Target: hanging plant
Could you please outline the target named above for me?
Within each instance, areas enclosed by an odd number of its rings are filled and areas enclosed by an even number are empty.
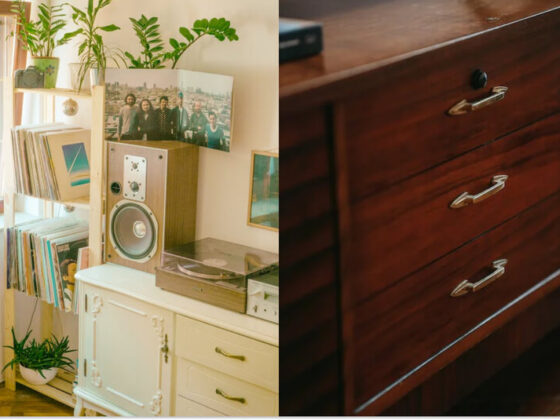
[[[237,33],[235,28],[231,27],[231,22],[224,18],[201,19],[194,22],[192,28],[180,27],[179,31],[183,38],[180,41],[174,38],[169,39],[170,50],[164,51],[164,45],[159,30],[158,17],[148,18],[142,14],[139,19],[130,18],[135,32],[143,49],[139,57],[135,57],[131,52],[125,52],[125,56],[130,60],[130,68],[147,68],[151,69],[164,68],[167,61],[171,61],[172,65],[171,68],[175,68],[178,62],[185,52],[196,42],[200,39],[206,36],[210,36],[221,42],[226,40],[233,41],[239,40]]]

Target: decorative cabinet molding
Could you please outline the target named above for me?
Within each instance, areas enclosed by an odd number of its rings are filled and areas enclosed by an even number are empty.
[[[79,363],[83,363],[75,393],[78,398],[77,406],[93,408],[103,413],[137,416],[191,416],[250,415],[269,416],[278,415],[278,326],[273,324],[166,292],[156,287],[154,276],[124,267],[104,265],[77,273],[82,302],[87,302],[80,310],[80,346]]]

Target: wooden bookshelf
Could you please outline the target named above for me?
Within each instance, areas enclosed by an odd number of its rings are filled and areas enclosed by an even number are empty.
[[[92,99],[91,90],[83,90],[78,92],[74,90],[70,89],[60,88],[47,89],[41,88],[18,88],[14,89],[14,93],[28,93],[39,94],[47,96],[60,96],[72,98],[77,99]]]
[[[56,97],[67,97],[77,99],[92,99],[90,167],[90,196],[67,202],[60,202],[37,197],[44,201],[41,217],[53,217],[55,203],[76,208],[89,210],[89,232],[90,266],[99,265],[102,261],[103,212],[104,167],[105,151],[103,133],[105,90],[104,86],[94,86],[92,90],[77,92],[70,89],[28,89],[14,88],[13,80],[8,80],[4,94],[5,104],[14,103],[16,94],[29,93],[41,95],[44,104],[42,122],[55,122]],[[17,372],[7,368],[4,372],[5,387],[14,391],[18,383],[71,407],[75,407],[75,398],[73,394],[73,376],[62,373],[48,384],[39,386],[28,383]],[[15,302],[14,289],[6,289],[4,297],[4,337],[6,345],[11,345],[11,329],[15,324],[17,309]],[[16,198],[20,196],[32,197],[32,196],[9,191],[4,194],[4,228],[15,226]],[[48,338],[52,330],[52,305],[41,301],[41,335]],[[5,127],[9,130],[14,124],[13,107],[5,106],[2,115]],[[0,256],[0,281],[6,286],[7,247],[5,245],[4,254]],[[13,358],[13,352],[9,349],[4,349],[4,364]]]
[[[50,203],[62,205],[66,207],[71,207],[89,210],[90,206],[90,201],[89,197],[82,197],[69,201],[62,201],[52,200],[47,198],[39,197],[22,193],[17,193],[17,195],[45,201]]]

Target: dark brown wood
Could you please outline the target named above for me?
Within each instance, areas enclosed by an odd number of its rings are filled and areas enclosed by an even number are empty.
[[[16,42],[16,51],[14,65],[14,70],[26,68],[27,53],[23,47],[22,41],[18,39]],[[14,125],[18,125],[21,124],[23,103],[23,93],[18,93],[14,95]],[[15,13],[12,12],[13,2],[9,1],[0,1],[0,15],[5,16],[12,16],[16,17]],[[25,12],[26,18],[29,19],[31,11],[31,3],[27,2],[24,2]]]
[[[280,234],[280,254],[282,258],[282,292],[280,297],[281,317],[280,389],[281,415],[304,414],[338,414],[341,410],[339,335],[339,312],[337,274],[337,233],[331,158],[331,144],[327,134],[326,109],[316,109],[289,119],[281,119],[281,140],[282,176],[280,182],[281,197],[280,208],[282,223]]]
[[[555,271],[560,265],[560,213],[554,210],[560,208],[560,195],[556,195],[550,199],[518,216],[489,233],[441,259],[427,268],[401,281],[355,309],[354,342],[345,346],[354,357],[355,399],[357,407],[385,389],[424,362],[458,339],[463,340],[473,328],[481,328],[484,321]],[[465,279],[475,282],[492,272],[491,262],[503,258],[508,260],[504,275],[482,290],[458,297],[451,297],[450,292]],[[443,353],[437,357],[448,357]],[[560,284],[560,277],[555,283]]]
[[[526,208],[560,189],[560,142],[557,134],[560,130],[560,116],[555,116],[531,125],[508,136],[394,186],[380,194],[369,197],[351,206],[352,218],[351,233],[349,239],[352,249],[348,256],[345,273],[348,292],[353,298],[348,304],[352,305],[366,299],[372,294],[392,285],[404,276],[426,265],[471,239],[483,233]],[[464,192],[475,194],[489,188],[493,175],[509,175],[504,189],[484,201],[457,209],[450,209],[449,204]]]
[[[479,414],[514,415],[514,413],[501,412],[497,413],[469,413],[464,411],[460,413],[448,412],[459,401],[473,391],[482,381],[486,380],[518,357],[540,339],[560,324],[560,292],[556,291],[521,313],[514,319],[486,338],[474,348],[466,352],[455,361],[436,373],[427,381],[413,390],[408,395],[386,410],[381,414],[406,416],[413,415],[425,415],[425,416],[446,414],[474,415]],[[533,362],[544,369],[553,368],[549,363],[558,364],[557,357],[546,360],[538,359]],[[529,372],[525,371],[520,379],[526,383]],[[531,412],[531,415],[547,415],[544,411]]]
[[[411,57],[470,36],[494,29],[560,6],[560,2],[556,0],[524,0],[518,1],[498,0],[490,3],[458,0],[432,0],[428,2],[403,0],[382,1],[374,0],[307,0],[303,2],[296,0],[280,0],[280,16],[317,20],[324,23],[324,53],[318,56],[281,65],[280,78],[280,91],[281,105],[302,106],[312,102],[331,100],[345,93],[340,91],[340,86],[352,84],[356,75],[367,75],[385,65]],[[360,85],[353,85],[354,92],[360,90]],[[421,80],[427,74],[417,74]]]
[[[370,78],[368,88],[362,84],[362,95],[345,101],[345,143],[347,159],[351,162],[348,175],[350,200],[354,201],[475,148],[502,135],[560,110],[560,86],[556,81],[560,79],[560,54],[555,40],[560,39],[560,9],[555,12],[511,25],[498,31],[492,31],[416,57],[379,70],[375,78]],[[470,101],[487,97],[494,86],[505,86],[509,89],[504,99],[485,108],[465,115],[451,116],[445,114],[452,106],[464,99]],[[484,69],[490,76],[487,88],[475,90],[470,86],[470,76],[476,68]]]

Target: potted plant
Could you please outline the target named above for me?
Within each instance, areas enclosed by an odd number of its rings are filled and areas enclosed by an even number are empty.
[[[147,18],[144,14],[139,19],[129,18],[131,22],[136,35],[142,47],[141,55],[136,57],[131,53],[127,51],[124,55],[129,59],[130,64],[129,68],[142,69],[153,69],[164,68],[165,62],[170,60],[172,64],[171,68],[175,68],[179,60],[186,51],[196,42],[204,36],[208,35],[220,41],[228,40],[233,41],[239,40],[237,33],[235,28],[231,27],[231,22],[224,18],[200,19],[195,21],[192,28],[180,27],[179,31],[185,40],[178,41],[172,37],[169,41],[171,48],[168,52],[164,50],[164,44],[159,31],[158,17]]]
[[[126,64],[122,55],[119,50],[113,49],[105,45],[101,32],[113,32],[121,28],[113,24],[104,26],[96,26],[95,20],[102,9],[110,4],[112,0],[98,0],[96,5],[93,0],[88,0],[88,5],[86,9],[82,10],[68,3],[72,10],[72,19],[79,28],[76,32],[81,40],[78,49],[78,53],[80,60],[80,67],[78,73],[78,90],[80,90],[87,74],[92,70],[93,76],[92,85],[102,84],[104,80],[104,72],[107,66],[108,61],[112,60],[117,67],[119,67],[119,62]]]
[[[56,39],[57,34],[67,25],[63,17],[62,6],[42,3],[38,5],[38,21],[28,20],[25,13],[25,6],[22,0],[15,0],[13,5],[12,10],[18,17],[16,35],[22,42],[23,48],[31,53],[32,59],[32,65],[36,67],[45,74],[44,83],[44,88],[52,88],[56,87],[56,81],[58,73],[59,63],[59,58],[53,56],[54,49],[67,43],[78,34],[78,31],[65,33],[62,37]]]
[[[14,353],[13,359],[5,365],[2,371],[9,367],[14,369],[16,365],[19,366],[21,374],[25,380],[34,385],[40,385],[45,384],[55,377],[59,368],[68,367],[73,367],[73,361],[65,354],[76,351],[69,348],[69,337],[67,336],[60,340],[53,335],[52,337],[39,342],[34,339],[27,343],[31,332],[30,330],[21,341],[18,341],[15,335],[14,328],[12,330],[13,346],[3,346],[12,349]]]

